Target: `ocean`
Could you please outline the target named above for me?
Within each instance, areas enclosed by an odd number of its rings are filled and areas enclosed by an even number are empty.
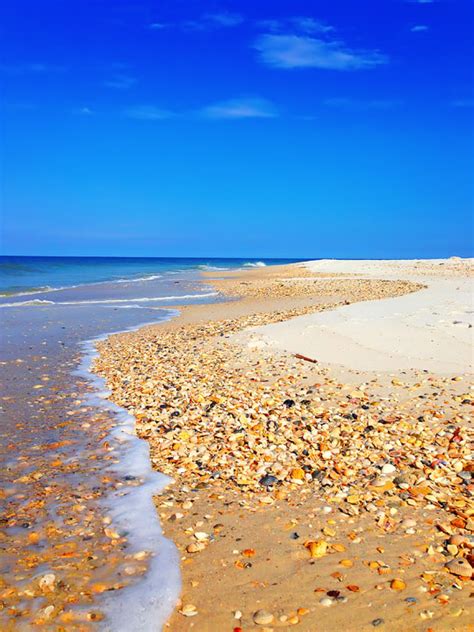
[[[118,632],[139,629],[146,632],[159,630],[169,616],[180,591],[179,555],[172,542],[164,538],[152,498],[169,480],[151,468],[147,443],[135,437],[133,417],[106,400],[106,386],[89,371],[95,351],[94,341],[110,333],[137,328],[146,323],[158,323],[173,317],[180,305],[224,300],[201,277],[200,272],[266,266],[294,261],[278,259],[210,259],[37,257],[0,257],[0,365],[1,369],[0,480],[4,538],[2,557],[3,576],[12,592],[12,604],[0,610],[0,629],[27,629],[43,615],[44,602],[28,598],[28,585],[33,592],[39,581],[55,581],[55,616],[67,616],[70,623],[85,625],[92,620],[99,622],[100,629]],[[91,586],[109,586],[103,593],[96,594]],[[120,537],[120,547],[112,546],[114,536]]]
[[[195,273],[202,270],[214,271],[289,263],[297,260],[283,259],[186,258],[97,257],[44,257],[0,256],[0,296],[12,296],[47,293],[74,287],[109,283],[116,284],[125,283],[130,284],[150,281],[161,278],[165,275],[173,275],[187,273]]]

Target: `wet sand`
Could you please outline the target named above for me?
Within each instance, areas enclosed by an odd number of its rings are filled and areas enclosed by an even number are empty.
[[[442,375],[424,370],[366,371],[318,362],[301,347],[290,352],[271,347],[243,330],[333,309],[355,302],[398,296],[424,288],[419,282],[347,276],[347,272],[314,272],[300,264],[205,279],[226,295],[242,299],[218,305],[185,307],[180,317],[164,325],[110,338],[101,345],[96,371],[107,378],[113,400],[137,416],[139,434],[150,442],[153,466],[175,480],[155,501],[165,532],[180,549],[183,578],[182,596],[168,629],[200,631],[298,628],[304,630],[469,630],[470,581],[473,519],[471,501],[473,468],[469,446],[473,395],[468,374]]]
[[[120,537],[111,518],[113,493],[131,494],[141,480],[120,470],[118,444],[110,438],[112,429],[119,425],[115,412],[97,406],[92,397],[95,390],[85,375],[75,373],[84,354],[79,342],[103,329],[115,329],[119,321],[113,312],[83,307],[80,314],[64,308],[33,308],[27,313],[14,310],[2,313],[2,421],[0,433],[0,501],[2,509],[0,529],[0,630],[5,631],[40,629],[91,630],[104,620],[104,599],[112,600],[120,589],[135,582],[148,568],[148,554],[136,557],[128,537]],[[133,325],[134,314],[120,311],[122,327]],[[15,333],[20,322],[22,333],[21,341]],[[167,314],[154,312],[155,319]]]
[[[207,300],[196,294],[195,274],[181,274],[142,283],[103,284],[90,287],[84,286],[48,292],[48,303],[21,305],[25,297],[7,297],[0,301],[1,338],[0,365],[2,373],[0,396],[0,630],[7,632],[37,629],[83,631],[97,629],[118,631],[131,629],[154,630],[160,618],[167,619],[179,589],[179,568],[175,546],[163,538],[151,496],[166,483],[166,478],[151,470],[147,443],[137,440],[133,432],[134,420],[98,395],[105,388],[87,370],[88,358],[95,349],[84,342],[110,331],[117,331],[172,317],[173,311],[149,307],[167,303],[163,297],[181,295],[182,300]],[[153,297],[146,304],[141,302],[143,296]],[[140,301],[141,309],[129,309]],[[122,626],[124,610],[128,620]]]

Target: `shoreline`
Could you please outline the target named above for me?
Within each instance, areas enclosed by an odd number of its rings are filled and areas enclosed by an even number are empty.
[[[262,487],[258,480],[250,482],[220,475],[216,479],[208,475],[207,468],[212,472],[214,467],[203,467],[204,473],[186,478],[196,467],[191,453],[186,453],[186,447],[175,445],[173,449],[178,453],[166,465],[169,474],[178,474],[177,483],[164,491],[155,499],[165,534],[175,542],[181,552],[183,579],[183,602],[171,619],[168,625],[171,630],[195,630],[202,631],[220,629],[244,629],[285,628],[291,625],[297,625],[299,629],[314,630],[315,622],[323,621],[329,611],[332,621],[349,629],[365,629],[366,623],[361,621],[357,628],[350,628],[350,609],[343,605],[348,602],[360,609],[362,604],[351,603],[362,593],[367,592],[357,584],[358,590],[338,589],[339,579],[331,578],[336,588],[323,591],[322,587],[311,589],[312,599],[307,595],[298,602],[295,595],[302,592],[302,587],[308,590],[308,557],[311,571],[315,562],[322,569],[328,570],[328,560],[335,554],[351,547],[333,540],[341,527],[340,518],[354,525],[355,530],[361,525],[373,523],[373,510],[367,511],[366,504],[374,504],[373,500],[359,498],[353,503],[347,503],[347,497],[357,495],[345,493],[345,497],[337,498],[347,485],[344,481],[344,473],[336,473],[341,479],[338,492],[325,482],[319,490],[318,497],[328,486],[335,498],[328,500],[326,492],[320,507],[315,508],[307,485],[308,471],[296,460],[286,474],[280,471],[278,482],[274,486]],[[210,279],[216,274],[206,274],[207,280],[222,292],[223,284],[227,284],[227,294],[233,296],[237,293],[244,293],[244,298],[236,301],[207,305],[185,307],[178,318],[158,327],[141,328],[131,336],[126,335],[119,340],[110,338],[100,346],[101,355],[94,369],[111,380],[113,398],[133,412],[138,410],[139,434],[150,441],[152,457],[155,467],[162,471],[163,465],[163,443],[154,444],[154,429],[144,413],[137,408],[149,397],[146,393],[130,396],[131,388],[125,390],[116,382],[122,374],[132,379],[127,366],[127,354],[143,364],[149,373],[156,370],[158,360],[135,355],[131,348],[136,345],[144,347],[165,338],[169,343],[174,334],[173,343],[178,342],[183,352],[187,341],[189,354],[189,340],[178,339],[180,330],[193,327],[197,329],[190,338],[198,350],[201,335],[210,338],[205,344],[205,358],[215,352],[216,336],[218,342],[224,342],[224,348],[218,347],[219,360],[226,359],[223,363],[214,367],[215,371],[223,367],[223,377],[237,379],[235,367],[227,367],[227,362],[235,362],[236,355],[240,364],[238,374],[248,368],[250,359],[255,375],[239,379],[236,383],[240,388],[247,387],[257,377],[263,390],[271,390],[271,394],[280,393],[289,401],[288,393],[294,397],[292,407],[285,409],[285,417],[296,412],[300,416],[305,412],[304,407],[314,405],[298,403],[296,385],[300,388],[315,377],[325,384],[318,384],[319,390],[330,389],[335,380],[328,373],[328,369],[274,350],[270,353],[258,345],[245,349],[226,337],[233,331],[249,324],[253,326],[274,321],[286,321],[291,317],[344,305],[350,296],[362,298],[364,293],[374,294],[377,283],[355,278],[347,279],[344,275],[322,274],[317,285],[317,293],[307,285],[314,275],[308,275],[306,268],[296,282],[293,278],[296,270],[307,264],[292,264],[283,271],[270,268],[256,271],[246,271],[240,275],[220,273],[218,281]],[[314,523],[318,523],[317,533],[324,538],[322,546],[325,550],[321,557],[312,553],[313,545],[306,547],[301,542],[302,534],[293,540],[281,539],[281,523],[274,549],[267,550],[267,559],[276,565],[273,574],[260,556],[266,546],[268,537],[276,537],[275,527],[269,528],[268,519],[274,524],[285,521],[302,531],[315,531]],[[182,438],[172,441],[185,443],[197,438],[197,446],[202,441],[205,449],[207,439],[212,446],[212,439],[205,437],[205,430],[194,427],[194,422],[189,425],[190,437],[186,417],[180,430]],[[384,624],[384,629],[395,629],[401,615],[400,603],[390,604],[390,616]],[[393,515],[388,512],[388,522],[394,521],[396,513],[405,514],[408,506],[410,513],[416,514],[424,510],[418,506],[413,510],[402,500],[401,507],[392,507]],[[356,396],[349,398],[349,406],[354,405],[359,410],[368,395],[359,391]],[[267,624],[256,624],[255,612],[262,609],[262,605],[268,609]],[[256,430],[257,442],[268,442],[269,432],[275,434],[275,429]],[[332,438],[328,443],[329,450],[320,449],[319,458],[326,476],[330,470],[321,455],[325,452],[331,452],[331,442],[340,440]],[[186,388],[186,380],[175,371],[169,383],[179,383],[181,389]],[[405,541],[419,535],[417,526],[414,533],[403,533],[398,547],[406,545]],[[283,370],[294,371],[294,379],[288,383],[281,383]],[[246,458],[251,455],[261,461],[262,456],[254,445],[247,448]],[[235,550],[225,546],[225,538],[231,538],[234,531],[241,532],[235,538]],[[278,418],[283,415],[279,405],[273,404],[269,414]],[[226,316],[232,322],[219,331],[219,320]],[[218,393],[216,402],[210,400],[211,410],[223,406]],[[376,607],[382,608],[380,601],[381,589],[375,589]],[[247,538],[250,532],[253,536],[245,549],[239,542]],[[424,629],[425,624],[414,619],[413,629]],[[301,582],[301,587],[289,585],[288,579],[293,577],[296,582]],[[366,579],[363,571],[359,570],[361,586]],[[367,630],[374,626],[376,617],[367,623]],[[333,454],[329,460],[330,467],[336,467]],[[207,457],[204,449],[204,455],[213,466],[212,452]],[[391,489],[382,490],[382,494],[394,495]],[[380,289],[380,282],[376,289],[383,294],[389,286]],[[170,428],[164,432],[173,436],[177,434]],[[335,289],[342,290],[345,296],[334,294]],[[356,535],[348,540],[353,544],[360,536]],[[200,395],[208,402],[209,391]],[[245,459],[239,459],[238,464],[244,469]],[[283,419],[283,423],[295,423],[294,419]],[[358,491],[361,496],[367,493],[364,487]],[[201,377],[207,380],[210,376],[203,371]],[[193,348],[190,355],[191,362],[195,361]],[[326,401],[332,401],[335,397],[334,391]],[[346,561],[350,569],[354,564],[353,560]],[[324,419],[324,413],[318,413],[317,419]],[[155,384],[150,385],[150,393],[154,393]],[[240,610],[243,618],[236,618],[236,613]],[[211,427],[215,427],[216,420],[210,419]],[[262,573],[267,577],[262,588]],[[378,496],[377,490],[370,490],[370,494]],[[309,518],[301,519],[304,510]],[[176,419],[187,414],[180,411]],[[416,604],[419,598],[413,597],[412,604]],[[446,627],[446,629],[464,629],[461,627]],[[248,587],[256,582],[253,592]],[[305,441],[304,432],[298,441]],[[268,402],[262,401],[261,405],[268,407]],[[307,533],[308,537],[314,537],[316,542],[315,534]],[[328,606],[320,604],[325,598]],[[150,400],[147,406],[155,409]],[[208,584],[210,578],[212,585],[212,592]],[[337,422],[341,427],[347,422]],[[246,432],[253,432],[251,425]],[[225,396],[229,398],[231,394],[226,391]],[[205,415],[213,417],[209,410]],[[394,457],[387,455],[392,463]],[[341,504],[344,509],[350,513],[341,511]],[[226,442],[232,437],[227,434]],[[210,366],[203,366],[208,372]],[[197,389],[197,382],[191,385]],[[211,326],[212,332],[205,330]],[[252,395],[259,394],[254,389]],[[310,415],[316,414],[312,408]],[[280,580],[275,583],[270,578]],[[255,282],[249,283],[253,276]],[[437,615],[433,613],[438,625]],[[398,574],[405,573],[403,568]],[[213,388],[217,388],[214,379]],[[218,451],[223,451],[224,444]],[[413,613],[415,606],[410,606]],[[312,508],[307,509],[308,502]],[[462,618],[463,610],[458,616]],[[266,620],[262,614],[261,621]],[[327,433],[324,429],[319,432]],[[453,625],[452,619],[448,624]],[[278,571],[280,565],[283,570]],[[459,621],[460,626],[465,624]]]
[[[84,398],[84,402],[101,411],[109,411],[114,415],[115,422],[105,439],[119,451],[118,459],[106,469],[141,481],[139,485],[111,491],[103,503],[104,515],[111,519],[111,526],[120,533],[129,533],[127,547],[130,554],[147,563],[147,570],[139,580],[104,598],[98,606],[106,618],[103,623],[103,630],[120,631],[131,627],[153,632],[157,621],[165,623],[173,610],[181,585],[178,554],[173,542],[166,538],[154,507],[153,498],[164,490],[171,482],[170,478],[152,469],[149,445],[136,434],[136,418],[125,409],[114,404],[109,398],[111,393],[106,387],[105,379],[95,374],[92,368],[99,354],[97,344],[111,336],[134,332],[143,327],[159,325],[176,316],[176,310],[170,310],[168,314],[160,320],[144,323],[118,331],[104,333],[81,343],[82,359],[74,374],[86,379],[93,389]],[[167,568],[167,580],[163,590],[162,566]],[[157,595],[157,587],[162,588]],[[124,616],[127,621],[124,628]]]

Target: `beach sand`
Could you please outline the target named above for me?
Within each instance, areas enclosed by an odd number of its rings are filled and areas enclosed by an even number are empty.
[[[471,452],[469,445],[472,408],[470,307],[466,307],[473,262],[452,259],[441,262],[319,262],[207,276],[205,281],[233,300],[211,305],[187,306],[175,320],[109,338],[100,344],[95,370],[106,378],[114,401],[136,416],[138,435],[149,440],[154,468],[172,476],[175,481],[155,500],[165,534],[175,542],[180,552],[183,581],[181,600],[167,627],[174,631],[307,630],[472,630],[470,615],[473,529]]]

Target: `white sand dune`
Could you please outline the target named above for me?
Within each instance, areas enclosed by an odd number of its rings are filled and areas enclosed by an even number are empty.
[[[424,369],[443,374],[472,373],[474,356],[474,288],[472,276],[473,260],[461,260],[457,259],[417,261],[349,261],[327,260],[305,263],[317,276],[318,272],[352,274],[357,274],[367,278],[392,279],[405,279],[424,283],[428,289],[400,297],[357,303],[326,312],[307,315],[284,322],[252,329],[251,337],[255,343],[309,356],[324,364],[334,364],[357,370],[391,371],[414,369]]]

